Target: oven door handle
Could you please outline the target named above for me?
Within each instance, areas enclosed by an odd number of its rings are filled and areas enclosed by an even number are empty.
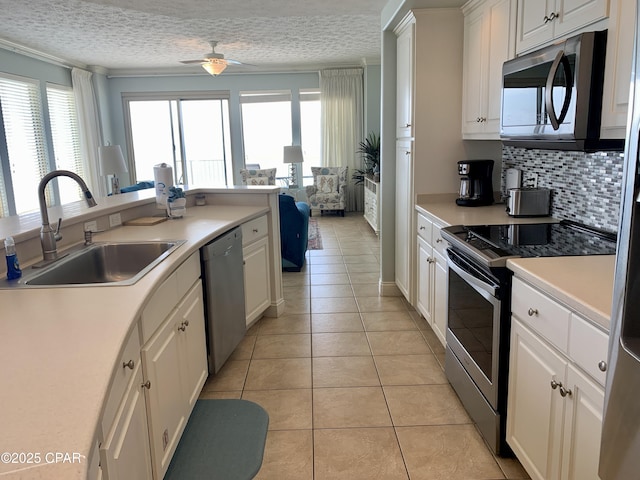
[[[497,293],[498,287],[494,284],[490,284],[478,278],[459,266],[458,262],[473,268],[467,262],[454,252],[451,250],[447,250],[448,256],[448,266],[464,280],[471,285],[476,287],[478,289],[487,293],[492,297],[497,297]]]

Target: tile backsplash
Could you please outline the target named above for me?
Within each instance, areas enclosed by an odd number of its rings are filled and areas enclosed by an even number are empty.
[[[508,168],[516,168],[522,171],[522,184],[525,188],[534,186],[537,178],[537,186],[552,189],[551,215],[557,218],[572,220],[612,232],[617,232],[618,226],[619,205],[622,188],[624,158],[622,152],[603,152],[591,153],[548,150],[526,149],[508,146],[503,146],[502,159],[502,176],[501,191],[505,194],[505,184],[504,171]]]

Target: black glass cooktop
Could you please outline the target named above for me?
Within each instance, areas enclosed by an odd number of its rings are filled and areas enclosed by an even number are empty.
[[[560,223],[549,223],[506,225],[458,226],[443,228],[443,236],[455,249],[465,251],[476,257],[482,257],[483,262],[495,266],[506,262],[506,258],[515,257],[536,257],[598,255],[612,255],[616,253],[616,235],[563,219]]]

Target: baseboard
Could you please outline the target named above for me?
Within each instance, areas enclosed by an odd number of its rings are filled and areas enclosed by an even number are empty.
[[[385,282],[379,281],[379,295],[384,297],[385,296],[398,296],[400,292],[395,282]]]
[[[284,312],[285,308],[285,299],[280,299],[280,300],[271,304],[265,311],[263,315],[267,317],[277,317],[281,316]]]

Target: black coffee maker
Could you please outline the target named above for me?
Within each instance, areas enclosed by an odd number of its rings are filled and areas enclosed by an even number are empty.
[[[492,183],[493,160],[465,160],[458,162],[458,172],[461,177],[460,182],[460,187],[459,198],[456,199],[456,204],[462,206],[484,206],[493,204],[494,200],[494,195]]]

